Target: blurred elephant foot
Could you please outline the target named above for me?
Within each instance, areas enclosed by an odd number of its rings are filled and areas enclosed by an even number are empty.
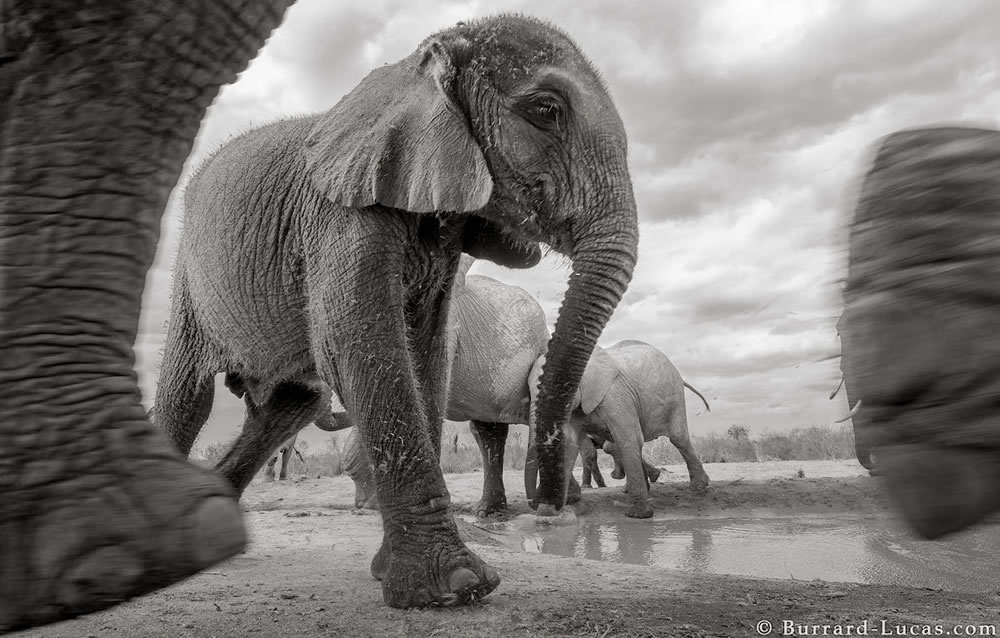
[[[616,466],[612,472],[611,477],[617,480],[621,480],[625,478],[625,474],[623,469],[620,469]]]
[[[1000,453],[996,450],[968,448],[937,448],[922,444],[911,443],[879,447],[879,466],[890,496],[919,535],[928,539],[934,539],[969,527],[1000,508]]]
[[[233,488],[216,474],[195,467],[178,457],[165,441],[149,445],[150,436],[130,436],[125,448],[107,456],[131,478],[119,482],[119,472],[108,466],[66,476],[54,491],[50,485],[43,485],[44,497],[35,489],[3,493],[0,528],[0,570],[4,574],[0,589],[0,633],[53,622],[96,611],[173,584],[239,553],[247,542]],[[107,450],[94,450],[104,456]]]

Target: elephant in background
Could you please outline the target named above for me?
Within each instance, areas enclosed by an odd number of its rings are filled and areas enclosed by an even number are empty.
[[[293,454],[298,455],[300,461],[304,463],[304,459],[299,451],[296,447],[297,433],[283,443],[269,460],[265,463],[265,469],[264,480],[268,482],[275,482],[275,467],[280,456],[282,460],[280,470],[277,476],[278,480],[286,480],[288,468],[291,462],[291,458]]]
[[[447,383],[447,316],[452,286],[462,252],[510,267],[532,267],[541,257],[539,241],[572,258],[573,272],[548,350],[536,405],[539,456],[546,461],[534,504],[550,515],[565,504],[571,445],[564,445],[568,408],[593,346],[625,290],[635,264],[638,218],[627,165],[625,129],[599,75],[567,36],[548,24],[522,16],[508,15],[462,23],[428,37],[404,60],[378,67],[327,113],[286,119],[239,135],[216,151],[193,176],[185,192],[184,227],[175,268],[171,312],[155,402],[155,421],[186,455],[211,410],[215,374],[239,374],[246,388],[247,415],[240,435],[216,468],[240,493],[280,443],[325,412],[329,390],[337,394],[363,437],[365,452],[372,464],[384,526],[384,540],[371,565],[388,605],[401,608],[478,600],[499,585],[499,574],[470,551],[459,538],[439,462]]]
[[[850,230],[848,272],[844,295],[845,308],[839,324],[845,385],[863,404],[863,428],[890,496],[912,527],[924,538],[935,538],[966,528],[1000,509],[1000,427],[997,398],[1000,393],[1000,214],[1000,131],[974,128],[934,127],[895,132],[882,140],[864,177]]]
[[[652,516],[647,472],[641,454],[642,444],[666,435],[680,452],[688,468],[691,488],[701,490],[708,486],[709,478],[690,440],[687,423],[684,389],[688,388],[700,397],[709,410],[709,404],[700,393],[685,381],[667,356],[653,346],[637,340],[623,340],[606,349],[596,346],[579,387],[571,422],[579,437],[590,435],[603,442],[604,450],[620,459],[625,472],[626,490],[632,498],[632,504],[626,511],[626,517],[647,518]],[[530,495],[537,482],[537,462],[532,446],[533,438],[529,437],[528,460],[525,465],[525,489]]]
[[[614,454],[605,449],[609,442],[590,434],[581,435],[579,444],[581,461],[583,469],[581,488],[592,488],[595,481],[600,488],[607,487],[598,463],[597,452],[598,448],[605,450],[614,461],[614,467],[611,474],[612,478],[620,480],[625,477],[625,473],[620,454]],[[647,479],[651,483],[656,482],[661,474],[661,470],[649,463],[643,458],[643,465]],[[608,446],[610,450],[615,451],[613,446]]]

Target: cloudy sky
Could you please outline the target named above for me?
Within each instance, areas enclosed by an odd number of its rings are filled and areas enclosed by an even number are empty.
[[[223,89],[205,120],[188,168],[234,134],[285,116],[328,109],[374,67],[406,57],[426,35],[459,21],[504,11],[524,12],[555,22],[571,35],[605,76],[628,132],[631,169],[641,220],[639,261],[632,284],[601,339],[603,346],[630,337],[659,347],[712,403],[710,414],[689,394],[689,423],[693,434],[722,430],[735,422],[758,432],[829,422],[846,412],[846,399],[827,400],[839,376],[835,328],[845,259],[844,227],[864,159],[875,139],[903,127],[950,121],[996,126],[1000,113],[1000,55],[996,46],[1000,4],[992,0],[883,0],[871,2],[845,0],[600,2],[596,0],[499,1],[369,0],[362,2],[299,0],[256,60],[236,83]],[[176,196],[167,211],[158,258],[150,277],[141,334],[136,346],[144,393],[151,395],[168,306],[169,280],[178,233]],[[514,271],[479,262],[473,270],[525,288],[539,299],[553,323],[570,271],[567,261],[551,255],[532,271]],[[239,420],[239,403],[217,392],[217,411],[198,444],[231,437]],[[309,427],[307,439],[320,440],[319,431]]]

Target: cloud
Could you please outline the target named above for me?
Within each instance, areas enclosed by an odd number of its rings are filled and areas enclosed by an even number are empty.
[[[219,144],[250,127],[294,114],[328,109],[373,68],[407,55],[428,35],[457,21],[504,11],[523,11],[554,22],[571,35],[602,73],[614,97],[629,136],[631,169],[641,221],[640,259],[629,290],[601,338],[604,345],[635,337],[663,349],[697,388],[712,393],[713,412],[691,417],[692,430],[720,429],[737,422],[761,429],[828,422],[846,409],[826,396],[839,376],[837,360],[817,361],[840,349],[835,330],[845,253],[844,223],[853,205],[857,180],[875,139],[901,127],[964,120],[996,127],[1000,104],[995,26],[1000,20],[1000,4],[988,0],[887,2],[840,0],[745,2],[739,0],[608,3],[597,0],[532,2],[401,0],[370,0],[362,4],[300,0],[247,72],[221,92],[205,120],[185,175]],[[179,187],[166,213],[158,259],[150,274],[138,351],[144,387],[150,390],[169,306],[169,274],[177,242],[181,203]],[[551,254],[532,271],[515,271],[478,263],[474,270],[525,288],[537,298],[554,323],[569,274],[568,260]],[[228,437],[234,425],[220,425],[207,436]]]

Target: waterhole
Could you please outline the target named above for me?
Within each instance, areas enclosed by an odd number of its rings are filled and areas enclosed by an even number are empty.
[[[598,521],[582,517],[568,525],[540,525],[535,516],[522,516],[491,527],[525,551],[594,560],[634,564],[699,573],[724,574],[786,579],[815,580],[923,587],[955,591],[1000,591],[1000,525],[985,525],[938,541],[919,540],[894,520],[882,518],[852,518],[805,515],[800,517],[708,518],[641,521],[629,519]]]

